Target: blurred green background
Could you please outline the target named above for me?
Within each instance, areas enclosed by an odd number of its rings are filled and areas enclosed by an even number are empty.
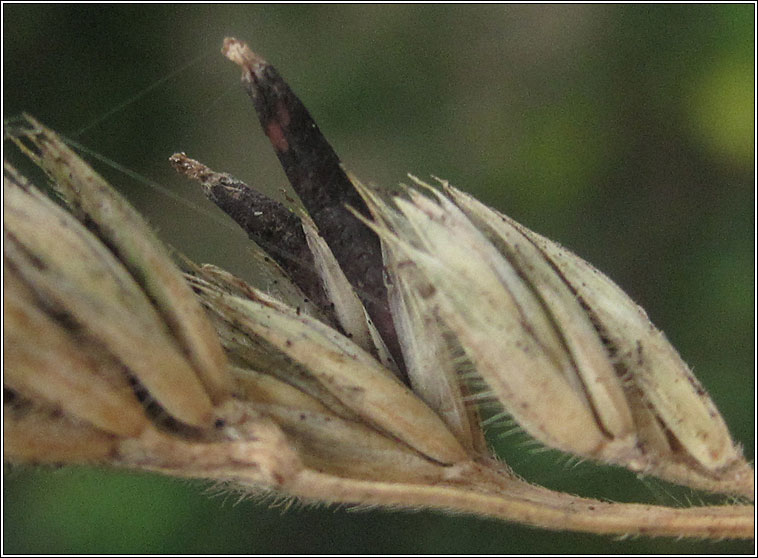
[[[189,206],[102,165],[97,167],[152,221],[163,239],[196,260],[220,265],[248,278],[255,274],[245,257],[246,241],[191,183],[173,174],[165,160],[178,150],[278,197],[286,180],[239,84],[239,70],[219,54],[223,36],[238,36],[275,64],[301,97],[348,167],[366,181],[391,185],[405,179],[405,173],[441,176],[541,233],[564,244],[607,273],[650,313],[706,386],[749,457],[754,453],[754,5],[351,5],[172,5],[4,5],[4,117],[29,112],[50,126],[180,196]],[[15,553],[752,553],[752,543],[637,540],[617,542],[605,537],[545,532],[500,522],[427,513],[353,512],[320,508],[281,510],[230,496],[207,494],[208,485],[144,475],[80,469],[4,468],[4,552]],[[502,440],[501,451],[529,480],[584,494],[672,505],[689,495],[615,471],[584,465],[571,470],[557,454],[537,454]],[[20,158],[6,142],[6,157],[20,164]]]

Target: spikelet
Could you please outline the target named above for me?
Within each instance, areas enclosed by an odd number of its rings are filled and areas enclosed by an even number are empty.
[[[618,287],[580,258],[446,184],[438,191],[413,177],[416,186],[393,198],[361,184],[345,170],[304,107],[273,67],[238,40],[226,39],[223,53],[242,68],[244,85],[279,158],[307,213],[292,211],[225,174],[219,174],[179,153],[171,158],[178,171],[201,182],[204,192],[246,230],[257,246],[255,256],[268,279],[255,287],[217,267],[187,262],[184,276],[137,213],[53,133],[32,118],[10,135],[28,156],[45,170],[69,211],[53,202],[6,164],[4,178],[5,459],[21,463],[88,463],[218,481],[252,493],[273,492],[286,499],[472,513],[549,529],[611,534],[725,538],[753,536],[753,506],[739,504],[682,508],[606,502],[549,490],[519,478],[489,450],[483,432],[486,424],[471,401],[488,401],[543,447],[714,492],[751,498],[753,473],[709,398],[665,338]]]
[[[395,199],[395,215],[387,216],[389,206],[376,204],[371,208],[383,217],[372,225],[382,238],[408,259],[405,266],[395,266],[394,274],[411,278],[420,272],[427,284],[416,292],[428,312],[438,315],[452,330],[503,407],[525,431],[545,445],[582,457],[608,462],[696,488],[720,492],[753,493],[752,473],[709,397],[665,338],[648,320],[646,314],[610,280],[576,256],[445,183],[445,195],[434,191],[432,200],[411,189],[407,199]],[[375,200],[365,188],[358,185],[368,200]],[[427,192],[432,187],[414,178]]]

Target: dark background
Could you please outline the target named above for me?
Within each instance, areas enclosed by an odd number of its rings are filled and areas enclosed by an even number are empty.
[[[182,203],[100,164],[98,168],[152,221],[163,239],[199,262],[213,262],[248,278],[255,274],[245,257],[246,239],[199,192],[196,186],[173,174],[166,159],[181,150],[220,171],[230,172],[277,197],[286,181],[238,81],[239,70],[219,54],[223,36],[238,36],[276,65],[304,101],[348,167],[366,181],[389,185],[405,180],[405,173],[441,176],[539,232],[566,245],[615,279],[667,334],[711,394],[747,455],[754,453],[754,5],[489,5],[485,6],[371,5],[345,6],[179,5],[173,6],[3,5],[4,12],[4,118],[28,111],[53,128],[180,196]],[[5,553],[634,553],[752,553],[752,544],[637,539],[620,542],[605,537],[545,532],[495,521],[426,513],[353,512],[320,508],[281,510],[230,496],[208,495],[207,485],[147,475],[83,469],[5,469],[4,480],[4,549]],[[584,465],[572,470],[558,454],[537,454],[502,441],[502,453],[530,480],[578,493],[675,505],[697,496],[619,472]],[[6,156],[21,161],[6,142]]]

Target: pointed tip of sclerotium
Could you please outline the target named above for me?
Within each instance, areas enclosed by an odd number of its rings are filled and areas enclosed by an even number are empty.
[[[183,151],[179,153],[176,153],[169,157],[169,161],[173,168],[180,174],[182,174],[192,179],[199,180],[206,175],[213,172],[206,166],[198,161],[187,156]]]
[[[177,173],[183,175],[192,180],[198,181],[207,195],[211,192],[213,183],[221,180],[225,175],[216,172],[198,161],[188,157],[184,152],[173,154],[168,160]]]
[[[252,66],[266,64],[264,59],[252,51],[246,43],[235,38],[228,37],[223,40],[222,54],[230,60],[242,67],[252,70]]]

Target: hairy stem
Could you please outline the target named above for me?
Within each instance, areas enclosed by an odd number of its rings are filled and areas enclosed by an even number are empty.
[[[696,538],[752,538],[754,531],[753,506],[709,506],[686,508],[677,508],[649,505],[605,502],[551,491],[517,480],[511,481],[520,485],[516,491],[494,495],[453,487],[371,482],[334,477],[310,470],[303,470],[288,489],[291,494],[307,499],[344,503],[359,502],[363,505],[395,506],[408,509],[431,508],[497,518],[552,530],[570,530],[597,534],[620,535],[670,536]]]

